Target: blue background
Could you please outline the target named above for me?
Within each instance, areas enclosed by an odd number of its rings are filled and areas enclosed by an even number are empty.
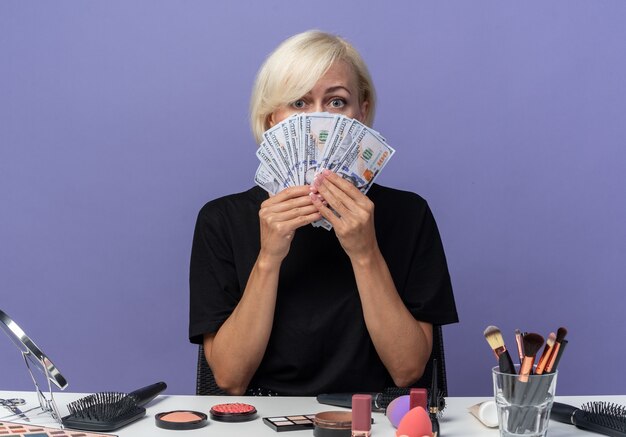
[[[356,45],[369,65],[380,97],[375,126],[398,151],[378,180],[382,184],[418,192],[428,200],[436,216],[447,252],[461,323],[444,328],[450,395],[487,395],[492,392],[489,369],[496,362],[482,334],[486,325],[498,324],[512,350],[514,328],[546,334],[566,325],[570,342],[560,368],[558,394],[625,394],[626,378],[620,377],[626,354],[623,344],[626,243],[625,171],[626,167],[626,1],[420,1],[416,2],[158,1],[107,1],[0,1],[0,307],[18,322],[68,378],[71,391],[131,390],[162,379],[169,384],[168,393],[193,394],[195,387],[196,347],[187,342],[189,254],[196,213],[207,200],[251,187],[256,166],[255,144],[248,126],[248,102],[254,75],[266,55],[288,36],[314,27],[340,34]],[[7,337],[0,335],[0,390],[31,390],[31,383],[19,355]]]

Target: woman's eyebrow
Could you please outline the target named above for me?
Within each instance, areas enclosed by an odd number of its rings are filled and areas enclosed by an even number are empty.
[[[342,85],[338,85],[336,86],[330,87],[325,90],[325,94],[327,94],[335,92],[339,90],[344,90],[350,95],[351,95],[350,90],[346,87]]]

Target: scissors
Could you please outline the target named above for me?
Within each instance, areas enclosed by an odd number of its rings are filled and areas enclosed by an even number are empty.
[[[16,398],[4,399],[0,398],[0,406],[3,406],[13,413],[13,414],[9,416],[4,417],[18,416],[24,420],[29,421],[27,417],[17,406],[25,405],[26,401],[21,398]]]

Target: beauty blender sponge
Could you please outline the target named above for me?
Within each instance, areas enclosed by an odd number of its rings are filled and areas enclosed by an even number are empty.
[[[388,418],[394,428],[397,428],[400,422],[404,416],[409,410],[410,404],[410,395],[402,395],[392,400],[388,405],[386,409],[385,414]]]
[[[400,437],[404,436],[409,437],[415,437],[432,436],[432,425],[428,413],[421,407],[415,407],[405,414],[400,423],[396,432],[396,437]]]

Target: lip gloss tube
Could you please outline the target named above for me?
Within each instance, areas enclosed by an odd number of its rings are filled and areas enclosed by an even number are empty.
[[[368,394],[355,394],[352,398],[352,428],[351,437],[370,437],[371,433],[371,416],[372,396]]]

